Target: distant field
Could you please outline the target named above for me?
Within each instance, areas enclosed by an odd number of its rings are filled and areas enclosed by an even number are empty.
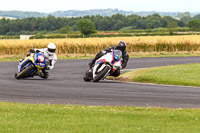
[[[15,19],[17,18],[11,17],[1,17],[0,15],[0,19],[4,18],[9,19]]]
[[[49,42],[54,42],[57,46],[57,52],[58,56],[62,56],[63,55],[65,56],[69,54],[83,55],[87,56],[88,55],[95,54],[99,51],[110,46],[115,45],[116,45],[118,41],[123,40],[127,43],[127,51],[130,53],[136,53],[141,52],[145,53],[164,52],[175,52],[175,53],[187,51],[188,52],[199,52],[200,50],[200,35],[192,35],[188,36],[158,36],[136,37],[122,37],[100,38],[82,38],[74,39],[70,38],[66,39],[49,39],[27,40],[0,40],[0,56],[11,55],[18,55],[24,56],[30,48],[41,48],[46,47]]]

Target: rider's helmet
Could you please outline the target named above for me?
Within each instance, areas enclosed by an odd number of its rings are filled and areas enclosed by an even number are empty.
[[[126,48],[126,43],[123,41],[119,41],[116,46],[116,48],[122,51],[124,51]]]
[[[55,44],[51,42],[50,44],[49,42],[47,49],[48,49],[48,53],[49,55],[53,55],[55,53],[56,49],[56,45]]]

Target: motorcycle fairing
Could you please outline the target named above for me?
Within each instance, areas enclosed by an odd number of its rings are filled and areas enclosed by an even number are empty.
[[[121,58],[116,55],[115,56],[115,51],[117,50],[115,50],[111,52],[106,54],[97,60],[96,62],[93,71],[94,69],[93,73],[93,77],[95,77],[97,73],[103,70],[103,69],[106,65],[110,67],[113,73],[117,68],[119,68],[121,65]]]
[[[19,64],[18,68],[18,72],[19,74],[22,70],[23,69],[33,64],[34,65],[36,69],[31,70],[28,75],[28,77],[32,77],[40,72],[40,70],[45,68],[45,62],[46,64],[45,56],[39,53],[32,53],[31,55],[27,57]]]

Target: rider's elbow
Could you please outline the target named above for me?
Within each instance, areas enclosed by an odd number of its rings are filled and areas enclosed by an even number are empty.
[[[54,66],[50,66],[49,68],[50,70],[54,69]]]

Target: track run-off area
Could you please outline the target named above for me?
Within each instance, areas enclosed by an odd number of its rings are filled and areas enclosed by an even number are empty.
[[[36,77],[28,79],[20,80],[15,80],[14,75],[17,70],[18,62],[0,62],[0,101],[12,102],[29,103],[59,104],[80,105],[84,105],[117,106],[131,106],[154,107],[184,108],[200,108],[200,87],[195,87],[164,85],[119,82],[107,80],[101,81],[97,83],[91,82],[84,82],[82,77],[84,73],[87,69],[89,60],[58,60],[55,66],[54,70],[49,71],[49,78],[46,80]],[[163,57],[161,58],[140,58],[130,59],[128,63],[127,69],[136,69],[153,67],[158,66],[162,66],[182,64],[193,63],[200,63],[200,57]]]

